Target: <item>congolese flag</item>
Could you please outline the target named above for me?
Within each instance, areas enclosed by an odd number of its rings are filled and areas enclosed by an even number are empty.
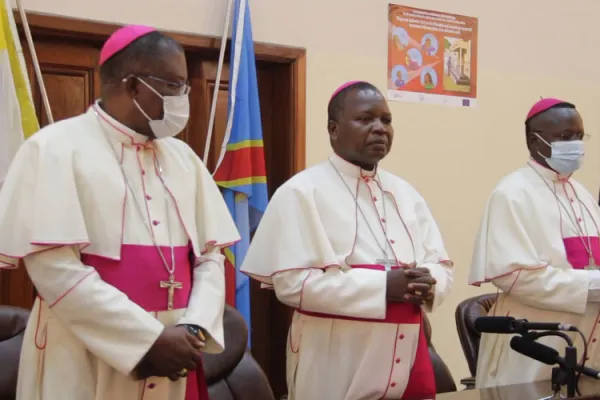
[[[239,271],[250,242],[250,234],[256,229],[268,203],[263,140],[255,59],[249,6],[247,0],[235,0],[230,64],[228,118],[224,142],[226,146],[221,153],[214,179],[222,189],[225,200],[241,235],[241,241],[225,251],[226,259],[230,267],[235,267],[235,306],[244,317],[249,327],[251,326],[250,303],[250,282],[248,277]]]
[[[8,0],[0,0],[0,189],[7,173],[10,164],[19,147],[26,138],[39,130],[39,126],[33,103],[22,50],[11,8]]]

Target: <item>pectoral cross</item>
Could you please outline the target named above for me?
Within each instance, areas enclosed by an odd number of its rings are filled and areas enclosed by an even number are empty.
[[[377,259],[376,262],[376,264],[383,265],[385,270],[386,271],[390,271],[392,266],[396,266],[397,265],[397,261],[394,259]]]
[[[160,281],[160,288],[167,288],[168,290],[168,300],[167,309],[172,311],[173,307],[173,303],[175,291],[175,289],[182,289],[184,285],[180,282],[175,281],[175,279],[174,275],[170,275],[168,280],[166,281]]]

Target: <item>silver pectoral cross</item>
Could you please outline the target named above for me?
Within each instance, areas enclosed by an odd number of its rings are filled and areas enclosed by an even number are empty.
[[[175,289],[182,289],[184,285],[180,282],[175,281],[175,279],[174,275],[170,275],[168,280],[166,281],[160,281],[160,288],[167,288],[168,290],[168,298],[167,309],[172,311],[173,307],[173,303],[175,291]]]
[[[396,266],[397,264],[396,260],[394,259],[377,259],[376,262],[376,264],[385,266],[384,267],[385,271],[390,271],[392,266]]]

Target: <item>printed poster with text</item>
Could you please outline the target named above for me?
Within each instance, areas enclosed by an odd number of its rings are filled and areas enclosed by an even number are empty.
[[[389,10],[388,57],[388,99],[392,101],[406,101],[465,107],[475,107],[477,88],[477,40],[478,22],[477,18],[390,4]]]

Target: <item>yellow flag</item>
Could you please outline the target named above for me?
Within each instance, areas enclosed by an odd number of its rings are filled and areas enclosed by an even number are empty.
[[[22,50],[9,0],[0,0],[0,186],[3,181],[11,162],[19,147],[25,139],[39,130],[39,124],[36,116]]]

